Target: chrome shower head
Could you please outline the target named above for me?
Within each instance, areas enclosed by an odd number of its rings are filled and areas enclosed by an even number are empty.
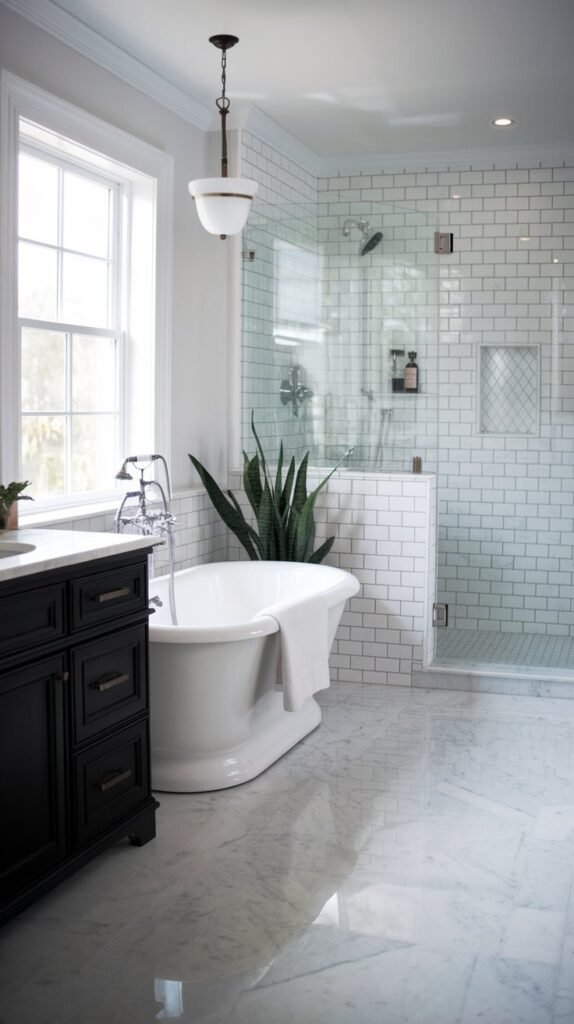
[[[357,228],[363,236],[360,242],[358,251],[361,256],[368,254],[381,242],[383,235],[381,231],[371,231],[369,221],[362,219],[357,220],[352,218],[348,218],[343,222],[342,233],[345,238],[349,238],[352,228]]]
[[[365,255],[373,251],[381,241],[383,237],[383,233],[380,231],[374,231],[368,235],[364,241],[360,245],[359,251],[361,256]]]

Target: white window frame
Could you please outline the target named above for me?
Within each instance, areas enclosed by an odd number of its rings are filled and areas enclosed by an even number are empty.
[[[0,456],[0,483],[20,478],[20,352],[17,293],[17,186],[20,118],[35,123],[56,134],[73,140],[75,144],[105,157],[124,168],[127,181],[134,179],[134,204],[138,201],[138,189],[145,178],[147,189],[153,188],[155,222],[152,227],[155,250],[153,273],[154,290],[152,315],[153,379],[152,409],[146,403],[145,416],[153,422],[149,446],[170,460],[171,422],[170,408],[171,378],[173,221],[173,159],[170,155],[3,70],[0,79]],[[117,493],[111,484],[109,492],[99,492],[87,500],[85,496],[60,496],[32,506],[35,512],[61,510],[115,500]],[[138,385],[136,376],[133,385],[135,394],[127,395],[128,416],[135,423]],[[136,224],[131,243],[135,253],[139,243]],[[142,319],[141,334],[147,330]]]

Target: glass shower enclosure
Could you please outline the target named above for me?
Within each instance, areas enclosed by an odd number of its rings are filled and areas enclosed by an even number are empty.
[[[266,451],[276,458],[281,439],[288,455],[300,456],[309,450],[313,466],[331,465],[348,452],[344,466],[367,471],[411,470],[413,457],[418,457],[426,470],[436,469],[438,423],[438,262],[433,250],[434,222],[424,214],[400,207],[368,202],[346,205],[341,213],[332,210],[333,204],[256,205],[243,236],[242,350],[242,447],[250,451],[253,445],[250,423],[252,413]],[[404,371],[411,352],[415,352],[418,369],[417,391],[404,390]]]
[[[529,262],[520,224],[506,226],[505,250],[475,261],[440,259],[434,252],[435,217],[402,206],[368,202],[340,204],[327,201],[315,204],[255,205],[243,238],[242,351],[242,447],[252,452],[251,414],[269,456],[276,458],[282,438],[288,457],[309,451],[315,467],[331,466],[348,451],[344,467],[366,472],[411,471],[414,457],[438,479],[438,538],[437,601],[448,606],[448,628],[436,630],[436,667],[503,675],[574,679],[574,379],[564,266],[544,250]],[[463,310],[482,307],[492,294],[490,319],[465,329]],[[416,352],[418,391],[404,391],[404,370],[411,352]]]

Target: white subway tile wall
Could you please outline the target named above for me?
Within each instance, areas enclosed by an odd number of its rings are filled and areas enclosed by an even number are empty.
[[[348,602],[335,641],[330,663],[332,679],[380,684],[411,685],[412,672],[428,665],[432,659],[433,630],[431,625],[434,582],[432,577],[436,539],[436,477],[429,474],[372,474],[345,471],[337,473],[319,495],[316,503],[317,546],[330,535],[335,535],[335,544],[324,562],[352,572],[362,584],[359,595]],[[247,515],[249,508],[241,486],[241,474],[231,474],[231,486]],[[235,559],[246,557],[239,543],[232,537],[228,557]],[[311,473],[310,488],[319,482],[320,476]]]
[[[440,282],[440,327],[438,360],[429,353],[431,371],[438,367],[436,401],[417,401],[417,428],[407,452],[421,448],[425,469],[434,469],[431,444],[423,450],[424,434],[431,434],[438,418],[439,492],[438,600],[449,604],[451,625],[459,629],[574,637],[574,348],[574,158],[569,166],[544,167],[505,163],[479,164],[463,169],[411,169],[401,172],[318,178],[319,222],[319,239],[339,232],[345,216],[372,216],[374,204],[398,203],[439,222],[441,229],[454,232],[454,254],[438,259]],[[540,377],[537,401],[538,436],[481,436],[478,426],[477,350],[480,345],[540,347]],[[345,384],[354,371],[349,353],[334,372]],[[367,421],[375,453],[380,439],[376,416]],[[342,414],[345,427],[361,414],[349,407]],[[421,359],[422,392],[433,390],[425,380],[426,367]],[[388,430],[382,433],[383,447],[391,447]],[[417,248],[417,228],[407,242]],[[329,264],[326,272],[327,288],[332,287]],[[402,220],[397,229],[413,228]],[[398,405],[393,415],[399,421]]]

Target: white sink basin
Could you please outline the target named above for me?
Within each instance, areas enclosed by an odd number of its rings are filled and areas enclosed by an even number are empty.
[[[10,541],[4,540],[0,540],[0,559],[5,558],[12,557],[28,553],[35,550],[35,545],[31,544]]]

